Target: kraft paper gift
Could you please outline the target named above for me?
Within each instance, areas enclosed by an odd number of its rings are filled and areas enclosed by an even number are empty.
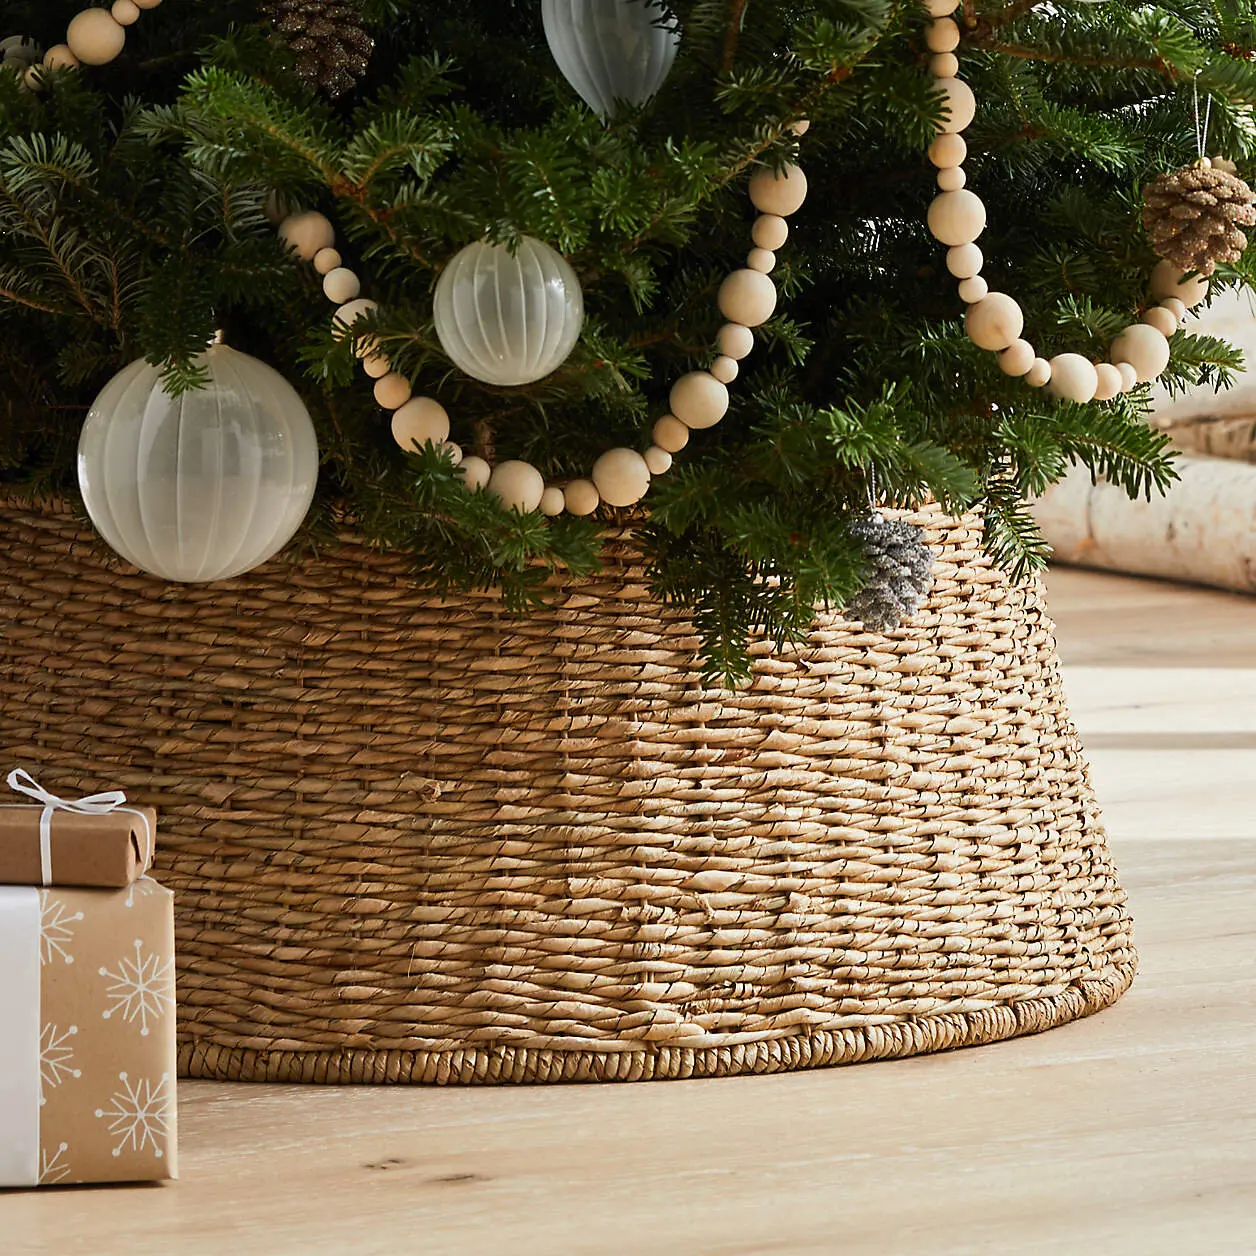
[[[176,1135],[173,895],[150,879],[142,879],[120,891],[0,886],[0,1159],[0,1187],[162,1180],[177,1177]]]
[[[33,804],[0,804],[0,885],[61,885],[120,888],[132,883],[149,869],[154,856],[157,816],[152,808],[126,806],[126,794],[117,790],[74,800],[60,798],[41,788],[28,773],[18,768],[8,775],[9,786],[35,800]]]

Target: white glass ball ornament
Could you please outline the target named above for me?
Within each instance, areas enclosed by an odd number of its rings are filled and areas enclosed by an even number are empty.
[[[615,448],[604,453],[594,465],[592,473],[593,483],[602,500],[615,507],[626,507],[634,504],[647,494],[651,478],[648,466],[643,456],[635,451],[627,448]],[[571,505],[571,500],[569,495],[568,504],[573,513],[578,513]]]
[[[223,345],[213,345],[199,360],[208,373],[208,386],[173,397],[162,386],[160,369],[141,359],[127,367],[104,388],[89,411],[78,445],[78,480],[89,515],[106,542],[129,563],[165,580],[200,584],[240,575],[268,561],[288,543],[307,514],[317,484],[319,457],[314,428],[302,399],[280,374],[262,362]]]
[[[561,255],[540,240],[524,236],[514,254],[506,246],[480,242],[467,246],[448,263],[438,282],[434,302],[435,328],[443,349],[457,367],[479,381],[500,386],[524,385],[542,379],[562,365],[577,344],[584,320],[582,288],[576,273]]]
[[[620,101],[638,107],[652,99],[663,85],[675,59],[680,39],[679,31],[665,21],[668,11],[656,0],[542,0],[542,20],[549,48],[566,80],[590,107],[602,117],[613,116]]]
[[[529,513],[539,508],[546,489],[544,479],[539,470],[527,462],[518,460],[507,460],[496,465],[492,470],[486,489],[507,509],[522,513]]]

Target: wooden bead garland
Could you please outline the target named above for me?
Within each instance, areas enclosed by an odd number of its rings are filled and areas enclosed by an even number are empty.
[[[44,71],[77,69],[82,65],[97,67],[110,63],[120,55],[126,43],[126,28],[134,24],[145,10],[157,7],[162,0],[114,0],[110,8],[96,7],[83,9],[71,19],[67,28],[65,42],[51,47],[43,54],[41,65],[33,65],[27,70],[23,81],[32,91],[43,87]]]
[[[1161,375],[1170,361],[1169,339],[1181,324],[1187,311],[1207,298],[1207,281],[1198,276],[1187,278],[1169,262],[1161,261],[1151,274],[1150,288],[1157,303],[1115,338],[1109,348],[1109,363],[1093,363],[1078,353],[1062,353],[1049,361],[1037,355],[1031,343],[1022,337],[1024,318],[1019,306],[1009,295],[991,291],[981,274],[985,259],[975,242],[986,228],[986,211],[981,199],[967,187],[963,167],[968,148],[961,134],[975,118],[976,102],[971,89],[958,77],[961,31],[953,16],[957,0],[923,0],[932,21],[927,25],[925,42],[932,54],[929,68],[944,99],[943,120],[927,154],[938,172],[939,193],[928,208],[927,223],[931,234],[948,248],[947,268],[959,282],[959,295],[968,307],[965,317],[967,334],[976,346],[998,353],[1000,369],[1036,388],[1048,387],[1057,398],[1078,403],[1109,400]]]

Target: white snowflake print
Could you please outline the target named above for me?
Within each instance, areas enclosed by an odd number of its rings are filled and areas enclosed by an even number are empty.
[[[49,964],[58,956],[67,964],[75,962],[69,950],[74,934],[74,925],[83,920],[83,912],[70,913],[64,902],[55,898],[47,891],[41,891],[41,964]]]
[[[41,1038],[41,1090],[40,1101],[41,1107],[46,1101],[45,1091],[56,1087],[69,1077],[79,1078],[82,1071],[73,1067],[74,1048],[68,1041],[79,1032],[77,1026],[72,1025],[62,1032],[55,1024],[50,1023],[43,1026]]]
[[[96,1109],[95,1116],[107,1120],[110,1134],[118,1140],[111,1154],[117,1158],[127,1149],[139,1153],[151,1147],[156,1158],[162,1158],[169,1131],[168,1113],[171,1099],[168,1073],[163,1073],[156,1085],[144,1078],[131,1083],[125,1071],[118,1075],[123,1087],[112,1096],[110,1109]]]
[[[41,1152],[41,1168],[38,1181],[39,1186],[55,1184],[65,1180],[70,1174],[71,1170],[69,1163],[63,1158],[68,1150],[68,1144],[62,1142],[51,1156],[46,1149]]]
[[[141,1036],[149,1035],[149,1022],[161,1019],[170,1004],[170,984],[172,961],[151,952],[145,953],[141,939],[135,939],[135,958],[124,957],[118,962],[116,971],[101,967],[98,973],[110,981],[106,991],[110,1003],[102,1015],[107,1020],[118,1012],[127,1023],[139,1022]]]

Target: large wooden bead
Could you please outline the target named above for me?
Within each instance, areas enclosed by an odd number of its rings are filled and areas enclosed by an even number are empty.
[[[529,463],[519,460],[510,460],[499,463],[492,471],[486,489],[507,509],[522,513],[530,513],[540,507],[545,490],[544,478],[539,471]]]
[[[1013,377],[1025,376],[1033,366],[1036,356],[1033,345],[1023,339],[1016,339],[999,354],[999,366],[1004,373]]]
[[[689,440],[690,429],[683,423],[672,415],[665,415],[655,423],[652,433],[654,443],[661,448],[673,454],[684,449]]]
[[[1110,350],[1110,359],[1114,364],[1127,363],[1133,367],[1140,383],[1150,382],[1159,376],[1167,366],[1170,358],[1170,350],[1167,338],[1155,328],[1144,324],[1137,324],[1129,327],[1113,340]]]
[[[1106,401],[1112,399],[1124,391],[1124,382],[1122,374],[1119,368],[1109,363],[1099,363],[1095,366],[1097,377],[1097,385],[1094,397],[1094,401]]]
[[[770,277],[758,271],[747,268],[733,272],[723,281],[718,296],[719,307],[725,318],[748,327],[756,327],[767,321],[775,311],[777,300],[777,287]]]
[[[407,449],[415,445],[420,447],[426,443],[441,444],[447,441],[450,431],[450,422],[446,410],[440,403],[429,397],[415,397],[397,409],[392,418],[392,433],[398,444]]]
[[[730,403],[728,388],[708,372],[692,372],[680,378],[673,386],[670,395],[670,409],[672,414],[691,429],[704,429],[716,425],[726,414]]]
[[[779,173],[771,168],[761,168],[750,179],[749,192],[751,201],[761,213],[787,217],[798,211],[806,199],[808,185],[805,173],[798,165],[785,165]]]
[[[396,410],[407,402],[411,397],[412,387],[408,379],[396,372],[391,372],[376,381],[374,388],[374,395],[378,404],[385,410]]]
[[[941,132],[952,133],[962,132],[973,122],[976,110],[976,100],[971,88],[960,78],[935,79],[936,85],[945,97],[942,122],[940,128]]]
[[[950,15],[958,8],[959,0],[926,0],[926,8],[929,14],[934,17],[942,17]]]
[[[789,227],[785,218],[775,214],[763,214],[758,217],[752,229],[752,239],[757,248],[774,251],[779,250],[788,241]]]
[[[933,53],[952,53],[960,44],[960,29],[952,17],[943,17],[931,22],[926,31],[926,45]]]
[[[325,274],[323,281],[323,289],[326,296],[331,302],[340,305],[356,298],[361,293],[361,283],[357,275],[349,268],[339,267]]]
[[[980,348],[995,351],[1005,350],[1021,337],[1024,325],[1023,313],[1015,300],[1006,294],[994,292],[968,308],[965,320],[968,337]]]
[[[1160,300],[1170,297],[1180,299],[1188,309],[1193,309],[1204,301],[1208,294],[1208,280],[1198,275],[1188,278],[1184,277],[1186,273],[1167,261],[1161,261],[1152,271],[1150,283],[1152,294]]]
[[[650,471],[642,455],[633,450],[625,448],[617,448],[608,451],[597,460],[592,471],[593,482],[602,499],[612,506],[623,507],[633,505],[644,497],[650,485]]]
[[[64,69],[76,69],[81,65],[80,61],[67,44],[58,44],[49,48],[45,53],[43,59],[44,67],[51,70]]]
[[[967,145],[962,135],[957,133],[943,132],[936,137],[928,149],[928,156],[933,165],[939,169],[959,167],[967,156]]]
[[[738,360],[743,360],[752,352],[754,345],[754,335],[750,328],[737,323],[726,323],[717,334],[717,346],[722,355]]]
[[[979,197],[967,188],[954,191],[941,193],[932,202],[928,211],[928,228],[935,238],[948,246],[957,246],[973,242],[982,234],[986,225],[986,209]]]
[[[984,264],[984,257],[981,249],[976,244],[970,243],[950,248],[947,254],[947,268],[953,276],[961,280],[977,276],[981,271]]]
[[[343,339],[349,332],[353,323],[364,315],[378,308],[376,302],[363,298],[359,298],[346,303],[338,308],[333,318],[333,336],[337,339]]]
[[[84,9],[71,20],[67,29],[66,43],[80,62],[93,66],[104,65],[114,60],[122,51],[126,40],[126,31],[107,10],[100,8]]]
[[[567,511],[576,517],[585,517],[596,511],[600,503],[600,496],[598,490],[592,481],[585,479],[578,479],[569,483],[564,490],[564,499]]]
[[[491,468],[485,460],[475,455],[470,455],[463,458],[458,466],[458,472],[462,477],[467,488],[474,493],[486,487],[491,477]]]
[[[1179,322],[1176,316],[1168,309],[1158,306],[1146,311],[1140,322],[1155,328],[1168,338],[1175,334],[1178,329]]]
[[[546,517],[555,517],[561,514],[565,508],[565,499],[563,490],[555,486],[545,488],[540,501],[540,510]]]
[[[312,261],[319,252],[332,246],[335,241],[335,233],[331,222],[318,211],[307,211],[289,215],[279,226],[279,235],[284,244],[303,261]]]
[[[1095,365],[1082,355],[1074,353],[1063,353],[1051,359],[1050,391],[1056,397],[1081,404],[1093,401],[1098,385],[1098,378]]]

